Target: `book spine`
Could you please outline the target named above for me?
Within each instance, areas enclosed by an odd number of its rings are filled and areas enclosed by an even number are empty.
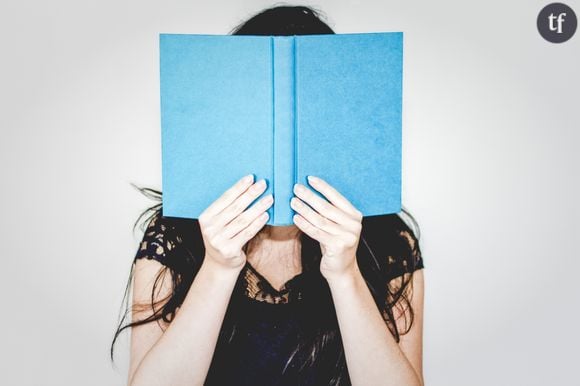
[[[295,75],[295,38],[291,36],[272,36],[273,96],[273,136],[274,140],[273,147],[273,193],[275,198],[273,208],[273,224],[278,225],[292,225],[293,211],[290,206],[290,201],[293,195],[293,187],[296,180],[295,169]]]

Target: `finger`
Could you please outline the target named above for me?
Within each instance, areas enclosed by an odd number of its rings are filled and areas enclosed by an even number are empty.
[[[297,227],[310,237],[316,240],[320,243],[327,245],[330,245],[333,236],[319,228],[308,222],[305,218],[298,214],[293,215],[293,220]]]
[[[336,235],[342,233],[339,225],[318,213],[297,197],[292,197],[290,204],[293,209],[310,223],[323,230],[328,233]]]
[[[263,212],[259,216],[250,223],[247,227],[243,229],[236,235],[232,238],[232,242],[234,242],[238,245],[244,245],[257,234],[258,231],[265,225],[268,220],[269,216],[267,212]]]
[[[230,222],[224,229],[224,234],[227,239],[231,238],[238,233],[243,229],[249,225],[253,220],[259,216],[272,205],[273,201],[273,196],[269,194],[258,201],[255,205],[250,208],[246,210],[240,215]]]
[[[362,218],[362,214],[355,208],[349,200],[348,200],[326,181],[318,177],[313,176],[309,176],[308,180],[311,186],[321,193],[334,205],[350,215],[354,219],[358,220]]]
[[[241,195],[235,199],[232,203],[216,216],[215,221],[216,227],[220,228],[224,227],[241,213],[258,197],[266,190],[266,183],[264,179],[262,179],[254,184]]]
[[[348,214],[314,193],[314,192],[304,185],[298,183],[295,185],[294,190],[295,195],[301,199],[322,215],[338,224],[347,222],[353,219]]]
[[[234,185],[229,188],[216,200],[212,204],[206,208],[200,217],[203,215],[211,218],[219,213],[228,206],[238,197],[251,186],[254,179],[253,173],[252,175],[245,176],[238,180]]]

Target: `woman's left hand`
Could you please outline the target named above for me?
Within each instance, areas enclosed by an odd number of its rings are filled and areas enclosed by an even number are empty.
[[[309,176],[308,180],[311,186],[323,195],[329,202],[318,196],[312,191],[302,184],[296,184],[293,189],[296,196],[291,199],[291,207],[298,213],[293,216],[293,220],[297,227],[310,237],[318,241],[321,246],[322,257],[320,267],[322,275],[328,280],[332,280],[357,272],[356,253],[362,227],[362,213],[358,210],[330,184],[320,178]]]

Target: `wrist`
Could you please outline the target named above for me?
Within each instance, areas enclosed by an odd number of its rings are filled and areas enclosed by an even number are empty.
[[[221,264],[206,256],[203,261],[200,269],[209,274],[214,280],[221,281],[225,281],[236,280],[243,266],[237,267],[227,267]]]
[[[340,273],[335,273],[327,275],[326,279],[329,286],[331,290],[336,289],[342,290],[346,288],[352,288],[356,286],[358,281],[363,280],[364,282],[364,279],[356,261],[348,268]]]

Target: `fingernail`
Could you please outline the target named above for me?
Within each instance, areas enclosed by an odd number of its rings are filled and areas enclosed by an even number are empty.
[[[260,192],[263,188],[264,190],[265,185],[265,181],[266,180],[262,179],[255,184],[251,187],[251,190],[255,192]]]

